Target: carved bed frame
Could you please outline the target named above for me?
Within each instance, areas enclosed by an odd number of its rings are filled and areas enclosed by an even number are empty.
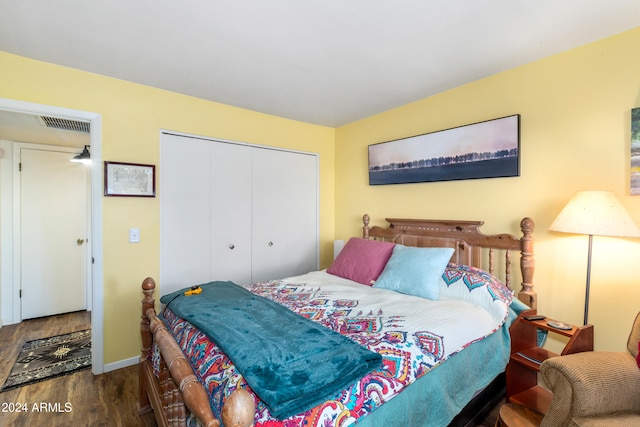
[[[363,217],[363,238],[385,240],[410,246],[427,247],[451,247],[455,249],[452,262],[474,266],[494,274],[512,289],[511,256],[513,251],[519,252],[522,283],[517,295],[520,300],[532,308],[537,308],[537,299],[533,283],[534,263],[533,237],[534,221],[525,217],[520,223],[522,236],[518,238],[510,234],[485,235],[479,229],[483,221],[395,219],[385,219],[390,224],[386,228],[377,226],[369,227],[370,219],[366,213]],[[159,426],[186,426],[187,411],[192,412],[204,427],[220,426],[220,421],[213,415],[205,388],[197,379],[191,366],[173,337],[157,315],[153,295],[156,285],[152,278],[146,278],[141,285],[143,291],[141,328],[142,350],[139,367],[139,413],[153,411]],[[224,427],[250,427],[253,423],[255,408],[252,396],[243,389],[237,389],[225,402],[221,416]],[[150,358],[154,342],[158,345],[161,357],[159,378],[155,376]],[[472,406],[471,412],[488,405],[480,400]],[[496,272],[496,265],[500,266],[501,273]],[[502,259],[496,253],[504,254]]]

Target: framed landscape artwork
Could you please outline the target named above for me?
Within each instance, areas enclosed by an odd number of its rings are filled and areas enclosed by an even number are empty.
[[[630,159],[631,163],[630,168],[630,195],[640,195],[640,108],[631,109],[631,148]]]
[[[369,145],[369,184],[374,185],[427,182],[519,176],[520,172],[519,146],[520,140],[520,114],[505,117],[392,141]]]

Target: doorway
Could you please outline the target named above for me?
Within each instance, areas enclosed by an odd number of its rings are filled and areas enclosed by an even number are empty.
[[[88,217],[89,169],[83,164],[69,161],[77,153],[77,148],[34,144],[16,143],[14,153],[20,166],[18,171],[14,170],[14,179],[21,184],[13,187],[20,193],[14,196],[19,213],[13,220],[19,220],[19,247],[21,320],[87,310],[90,306],[87,302],[91,278],[86,274],[88,270],[88,255],[87,244],[90,234]]]
[[[92,371],[94,375],[104,373],[104,331],[102,238],[102,170],[101,165],[102,123],[100,114],[83,111],[0,98],[0,115],[6,112],[40,116],[49,116],[88,122],[90,126],[90,140],[92,163],[90,174],[90,202],[89,215],[91,239],[88,243],[89,258],[87,274],[91,277],[91,299],[92,349]],[[2,242],[0,250],[0,312],[3,325],[21,322],[20,291],[19,285],[13,280],[19,268],[14,261],[15,242],[19,240],[13,235],[13,200],[7,200],[7,192],[1,192],[0,210]],[[8,181],[13,190],[12,178],[7,178],[7,174],[11,175],[11,171],[4,167],[0,171],[0,183],[5,189]],[[8,155],[5,145],[0,150],[0,156],[5,166]]]

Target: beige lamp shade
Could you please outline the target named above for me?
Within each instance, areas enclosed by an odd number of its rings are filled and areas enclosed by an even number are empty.
[[[579,234],[624,237],[640,237],[640,230],[633,220],[613,193],[606,191],[580,191],[570,200],[549,228],[553,231]]]

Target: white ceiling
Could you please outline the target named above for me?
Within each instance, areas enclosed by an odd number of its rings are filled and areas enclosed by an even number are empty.
[[[74,0],[0,0],[0,49],[7,52],[274,115],[332,127],[342,125],[553,54],[640,26],[640,0],[634,0],[339,0],[310,1],[300,0],[120,0],[98,1]]]

